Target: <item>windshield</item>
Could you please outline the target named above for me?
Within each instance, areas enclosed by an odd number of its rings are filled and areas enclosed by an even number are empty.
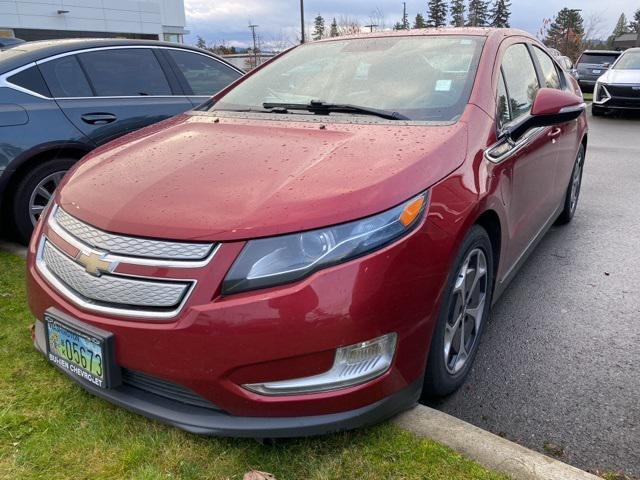
[[[628,52],[622,55],[618,62],[615,64],[614,69],[619,70],[629,70],[640,69],[640,51],[635,51],[631,52]]]
[[[578,63],[590,64],[594,64],[601,65],[607,63],[611,64],[615,61],[618,55],[612,54],[606,55],[608,54],[594,54],[584,53],[580,58]]]
[[[416,36],[350,39],[309,44],[293,49],[238,85],[213,105],[205,104],[202,109],[244,111],[267,111],[264,104],[286,104],[307,105],[313,102],[322,102],[327,105],[347,105],[397,113],[399,118],[424,121],[448,122],[456,120],[462,113],[469,99],[484,38],[467,36]],[[333,112],[327,107],[320,112],[326,115],[361,115],[363,111]],[[319,110],[298,110],[286,112],[302,115],[319,114]]]

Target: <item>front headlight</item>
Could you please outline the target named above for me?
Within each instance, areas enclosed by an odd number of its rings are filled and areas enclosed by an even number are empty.
[[[249,290],[274,286],[299,280],[318,270],[361,256],[386,245],[411,231],[419,222],[425,211],[428,198],[427,193],[423,193],[406,202],[385,212],[361,220],[322,229],[276,237],[253,240],[248,242],[231,268],[223,283],[222,294],[231,294]]]

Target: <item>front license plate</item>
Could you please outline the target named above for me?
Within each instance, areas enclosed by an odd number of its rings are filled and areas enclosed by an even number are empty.
[[[109,348],[112,335],[89,327],[80,325],[76,322],[72,323],[46,313],[45,318],[47,337],[47,353],[48,359],[62,369],[101,388],[109,388]]]
[[[601,72],[601,70],[593,70],[593,72],[591,73],[596,74],[600,74]]]

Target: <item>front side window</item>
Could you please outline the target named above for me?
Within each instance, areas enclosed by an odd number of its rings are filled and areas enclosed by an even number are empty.
[[[50,90],[52,95],[57,98],[80,97],[89,97],[93,96],[93,92],[80,65],[75,55],[69,55],[39,64],[40,69]]]
[[[555,65],[552,59],[538,47],[534,46],[533,50],[541,67],[544,78],[545,86],[546,88],[561,89],[561,82]]]
[[[210,108],[220,110],[264,111],[264,104],[309,104],[314,101],[335,105],[352,105],[398,113],[411,120],[449,122],[457,120],[464,110],[469,98],[484,38],[469,36],[415,36],[339,40],[303,45],[287,53],[238,85]]]
[[[509,95],[510,108],[513,121],[529,113],[539,87],[536,71],[531,57],[527,48],[524,44],[515,44],[508,48],[503,58],[502,66],[504,77]]]
[[[78,59],[84,70],[88,76],[97,96],[138,96],[161,95],[172,95],[170,87],[162,69],[155,55],[151,49],[123,49],[99,50],[78,54]]]
[[[174,49],[168,50],[170,55],[176,63],[179,69],[192,91],[192,95],[203,96],[211,96],[231,83],[241,76],[239,73],[220,62],[214,59],[202,55]]]
[[[640,70],[640,51],[634,51],[632,52],[628,52],[622,55],[618,62],[614,65],[613,69],[618,70]]]

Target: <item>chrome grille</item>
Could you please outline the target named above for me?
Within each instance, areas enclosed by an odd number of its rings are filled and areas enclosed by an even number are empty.
[[[85,299],[94,302],[121,307],[135,307],[172,308],[180,304],[191,286],[189,282],[152,281],[109,274],[97,277],[86,272],[84,268],[73,259],[52,245],[49,241],[45,240],[42,252],[42,259],[47,270],[51,273],[68,288]]]
[[[168,259],[180,261],[188,261],[201,260],[210,255],[215,245],[210,243],[189,243],[148,239],[116,235],[100,230],[77,219],[58,207],[54,213],[55,221],[68,233],[85,244],[95,248],[108,251],[113,254],[147,258]]]

